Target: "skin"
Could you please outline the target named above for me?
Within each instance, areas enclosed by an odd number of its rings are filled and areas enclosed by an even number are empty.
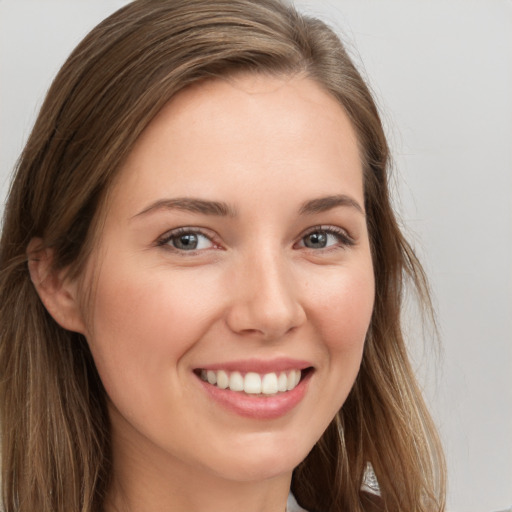
[[[113,434],[114,481],[106,510],[168,511],[284,511],[293,468],[305,457],[346,399],[358,372],[374,299],[373,271],[364,208],[362,166],[355,133],[340,104],[310,79],[301,76],[283,77],[243,75],[227,80],[212,80],[181,91],[156,117],[141,136],[112,188],[103,231],[81,282],[68,287],[69,301],[76,301],[76,314],[61,315],[86,337],[108,395]],[[207,365],[250,359],[271,360],[286,356],[307,361],[313,369],[302,401],[278,418],[264,419],[241,416],[212,400],[194,371]],[[174,198],[190,198],[227,203],[229,215],[218,215],[154,205]],[[200,230],[198,250],[188,251],[175,247],[180,237],[169,238],[169,233],[179,228]],[[318,211],[300,212],[306,202],[331,196],[344,196],[343,204],[325,205]],[[311,231],[326,235],[326,247],[309,247]],[[95,290],[89,303],[84,298],[91,285]]]

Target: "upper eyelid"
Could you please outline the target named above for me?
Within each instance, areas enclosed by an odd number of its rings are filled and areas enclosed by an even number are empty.
[[[340,226],[333,225],[327,224],[318,224],[305,229],[303,232],[302,236],[311,232],[320,231],[327,231],[331,230],[336,231],[342,231],[348,233],[347,229],[343,228]]]
[[[300,239],[307,235],[316,231],[323,231],[330,232],[342,235],[345,235],[349,239],[355,243],[355,239],[350,232],[350,231],[345,228],[339,226],[331,225],[316,225],[303,231],[299,236],[299,240]]]
[[[172,236],[177,234],[188,233],[200,234],[210,238],[214,236],[214,232],[210,229],[202,227],[196,226],[179,226],[179,227],[168,230],[162,234],[159,238],[164,238],[168,236]]]

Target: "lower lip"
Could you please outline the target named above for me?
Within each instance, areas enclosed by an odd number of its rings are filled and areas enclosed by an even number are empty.
[[[313,372],[309,371],[302,379],[299,383],[293,390],[268,396],[256,395],[252,395],[241,392],[237,392],[226,389],[222,389],[198,378],[199,381],[203,388],[213,400],[228,410],[237,414],[237,415],[249,418],[266,420],[279,418],[291,411],[294,407],[298,405],[305,395],[309,381]]]

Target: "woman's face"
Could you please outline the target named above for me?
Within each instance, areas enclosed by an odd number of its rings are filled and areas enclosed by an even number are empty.
[[[247,482],[289,473],[305,457],[344,402],[357,376],[374,300],[374,280],[364,209],[362,171],[356,136],[341,106],[309,78],[244,75],[228,80],[212,80],[182,91],[164,108],[143,133],[126,162],[112,190],[104,227],[87,271],[94,292],[87,312],[85,333],[109,399],[115,455],[145,467],[153,466]]]

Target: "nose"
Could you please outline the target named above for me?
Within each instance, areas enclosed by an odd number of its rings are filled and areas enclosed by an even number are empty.
[[[227,315],[227,323],[230,329],[238,334],[259,336],[264,339],[271,340],[278,339],[302,325],[307,317],[298,293],[299,283],[294,279],[292,270],[289,262],[275,254],[264,255],[260,253],[242,261],[232,276],[229,284],[231,299]]]

